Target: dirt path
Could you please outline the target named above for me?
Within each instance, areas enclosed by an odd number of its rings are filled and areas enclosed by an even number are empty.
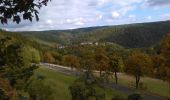
[[[72,76],[76,76],[76,71],[71,69],[71,68],[66,67],[58,65],[43,63],[41,63],[42,66],[49,69],[54,70],[67,75]],[[129,88],[128,88],[124,86],[115,84],[116,83],[112,83],[108,84],[108,87],[112,88],[121,92],[130,95],[128,94],[132,94],[137,90]],[[144,100],[167,100],[169,99],[159,96],[148,93],[144,92],[146,93],[142,93],[142,94],[144,98]]]

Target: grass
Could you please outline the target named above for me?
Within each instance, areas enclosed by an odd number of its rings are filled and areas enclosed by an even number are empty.
[[[143,91],[147,91],[161,96],[168,97],[169,97],[169,87],[168,83],[161,80],[151,78],[147,77],[143,77],[142,76],[141,81],[147,88],[147,89]],[[132,87],[132,83],[134,87],[135,83],[135,78],[131,76],[124,74],[119,74],[118,77],[118,83],[125,86],[130,87]]]
[[[71,100],[71,97],[68,89],[69,87],[73,82],[76,78],[71,76],[68,76],[58,72],[44,68],[41,67],[35,71],[35,75],[41,75],[45,76],[45,83],[48,84],[53,87],[54,91],[55,91],[54,96],[54,100]],[[105,89],[105,91],[104,91],[106,95],[106,100],[112,100],[110,99],[114,96],[112,95],[118,95],[126,97],[126,95],[118,91],[111,89],[107,89],[109,88]]]
[[[45,80],[46,84],[49,84],[52,88],[53,86],[54,92],[55,90],[54,96],[54,100],[70,100],[71,97],[68,90],[69,86],[75,79],[74,77],[67,76],[57,72],[43,68],[40,68],[36,70],[35,73],[35,74],[40,75],[41,75],[45,76]]]

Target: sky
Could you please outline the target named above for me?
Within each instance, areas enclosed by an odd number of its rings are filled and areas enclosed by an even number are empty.
[[[10,22],[6,25],[4,25],[0,24],[0,28],[2,28],[11,31],[34,31],[53,30],[57,30],[72,29],[86,27],[100,26],[113,25],[117,25],[135,23],[152,22],[159,21],[170,20],[170,0],[53,0],[47,4],[49,5],[44,7],[39,11],[39,15],[40,19],[38,22],[34,20],[33,22],[25,21],[23,21],[19,24],[14,23]]]

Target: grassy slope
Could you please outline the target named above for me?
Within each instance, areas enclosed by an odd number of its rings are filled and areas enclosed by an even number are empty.
[[[157,79],[147,78],[149,77],[142,77],[141,80],[142,83],[147,86],[147,91],[151,92],[155,94],[167,97],[169,97],[169,87],[168,83]],[[117,76],[119,77],[118,78],[119,84],[121,84],[125,86],[132,87],[132,84],[134,87],[135,82],[135,78],[131,77],[133,76],[124,75],[126,74],[121,74]]]
[[[42,75],[46,77],[45,82],[54,88],[56,92],[54,94],[55,99],[53,100],[70,100],[71,96],[70,96],[68,88],[71,83],[72,85],[72,83],[75,79],[75,77],[68,76],[55,71],[44,68],[40,68],[35,71],[35,75]],[[115,95],[120,95],[125,96],[125,95],[117,91],[111,89],[107,89],[105,90],[106,96],[106,100],[111,100],[112,96]]]

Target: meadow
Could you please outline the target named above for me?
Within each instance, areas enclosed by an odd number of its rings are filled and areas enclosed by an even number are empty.
[[[147,77],[143,77],[142,76],[141,81],[145,89],[141,90],[144,91],[146,91],[150,93],[166,97],[169,97],[169,87],[168,82],[167,82],[157,79]],[[135,88],[135,78],[131,76],[130,76],[122,73],[118,75],[118,84],[120,84],[124,86],[130,87],[131,88]],[[115,81],[114,78],[113,81]]]
[[[54,100],[71,100],[71,96],[69,92],[69,87],[73,82],[76,78],[75,77],[66,75],[56,71],[51,70],[46,68],[41,67],[36,70],[35,71],[35,75],[41,75],[45,77],[45,78],[44,82],[49,85],[53,88],[55,92],[54,93]],[[116,90],[111,89],[107,88],[104,91],[106,95],[106,100],[111,100],[111,99],[114,95],[118,95],[126,97],[126,95]]]

